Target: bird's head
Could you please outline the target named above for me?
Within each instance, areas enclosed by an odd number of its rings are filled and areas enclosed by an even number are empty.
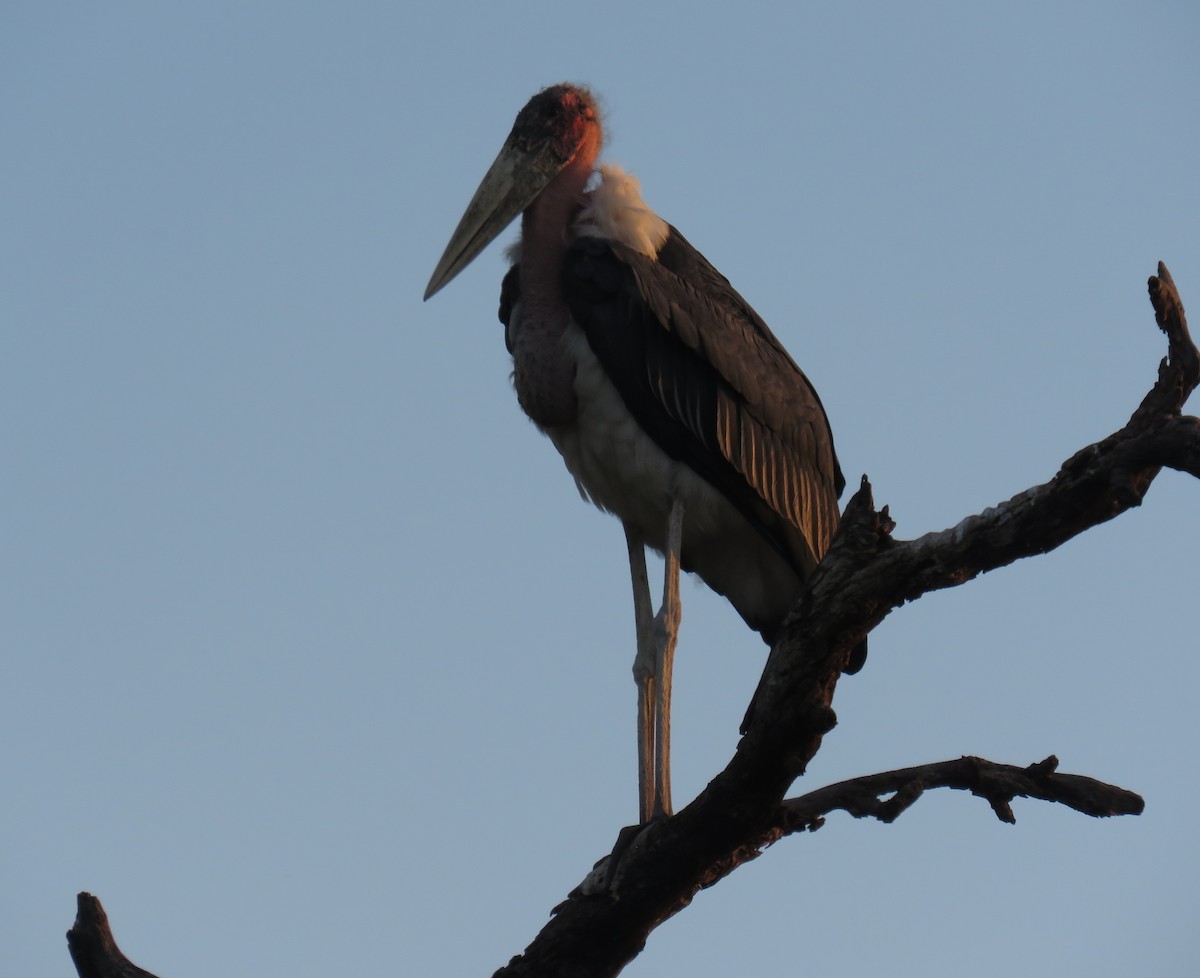
[[[429,282],[424,298],[428,299],[452,280],[519,214],[529,207],[565,170],[575,172],[585,182],[599,153],[602,135],[599,109],[589,90],[572,84],[560,84],[541,90],[522,108],[504,145],[473,196]]]

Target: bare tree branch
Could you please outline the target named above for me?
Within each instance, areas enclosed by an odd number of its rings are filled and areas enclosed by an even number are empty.
[[[837,723],[832,703],[837,683],[859,641],[895,608],[930,591],[955,586],[1020,558],[1045,552],[1140,503],[1162,466],[1200,476],[1200,420],[1181,416],[1182,407],[1200,380],[1200,356],[1189,336],[1181,302],[1167,270],[1161,265],[1148,284],[1157,322],[1168,338],[1168,355],[1161,363],[1155,383],[1122,429],[1073,455],[1047,483],[1034,487],[951,528],[908,541],[894,541],[887,508],[876,511],[866,478],[848,503],[836,538],[769,656],[733,758],[696,799],[672,817],[622,831],[616,847],[558,907],[525,952],[495,973],[498,978],[565,976],[591,978],[616,975],[641,949],[652,930],[710,886],[784,835],[818,827],[826,813],[838,809],[891,821],[932,787],[964,788],[986,799],[1001,820],[1013,821],[1012,798],[1029,797],[1065,804],[1090,816],[1140,813],[1143,801],[1134,793],[1078,775],[1057,774],[1055,757],[1022,769],[970,757],[859,778],[784,801],[785,794],[819,749],[824,735]],[[147,975],[121,957],[105,925],[98,945],[133,971],[84,969],[74,942],[71,950],[82,978]]]
[[[79,978],[156,978],[152,974],[131,963],[119,949],[112,934],[105,911],[97,898],[85,891],[77,895],[77,916],[74,924],[67,934],[67,941]]]
[[[1142,813],[1145,801],[1133,792],[1079,775],[1057,773],[1058,759],[1053,756],[1022,769],[972,756],[860,777],[835,784],[783,802],[781,826],[785,832],[814,831],[822,826],[826,815],[840,809],[857,818],[872,817],[890,824],[931,788],[962,789],[987,800],[1002,822],[1016,823],[1010,804],[1015,797],[1027,797],[1060,803],[1090,816],[1101,817]]]

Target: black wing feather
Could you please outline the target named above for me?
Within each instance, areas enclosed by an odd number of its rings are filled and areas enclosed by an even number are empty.
[[[572,243],[564,267],[564,290],[573,315],[632,414],[666,454],[688,465],[722,492],[806,579],[827,548],[838,519],[837,497],[844,485],[825,412],[811,384],[757,314],[699,253],[673,227],[657,261],[615,242],[587,236]]]

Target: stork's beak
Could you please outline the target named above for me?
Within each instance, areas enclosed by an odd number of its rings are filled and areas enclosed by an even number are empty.
[[[521,146],[514,131],[508,138],[474,195],[432,275],[424,295],[426,301],[447,284],[462,270],[523,211],[554,178],[565,164],[548,141],[530,146]]]

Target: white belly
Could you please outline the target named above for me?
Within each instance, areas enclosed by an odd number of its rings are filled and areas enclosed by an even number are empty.
[[[777,626],[803,588],[799,577],[752,525],[716,489],[687,466],[670,458],[638,425],[602,369],[580,328],[570,323],[562,340],[576,367],[574,387],[578,402],[578,415],[572,425],[544,429],[562,455],[584,498],[636,528],[648,545],[661,552],[665,545],[667,518],[672,498],[683,504],[682,566],[699,574],[713,590],[725,595],[748,623],[757,630],[770,632]]]

